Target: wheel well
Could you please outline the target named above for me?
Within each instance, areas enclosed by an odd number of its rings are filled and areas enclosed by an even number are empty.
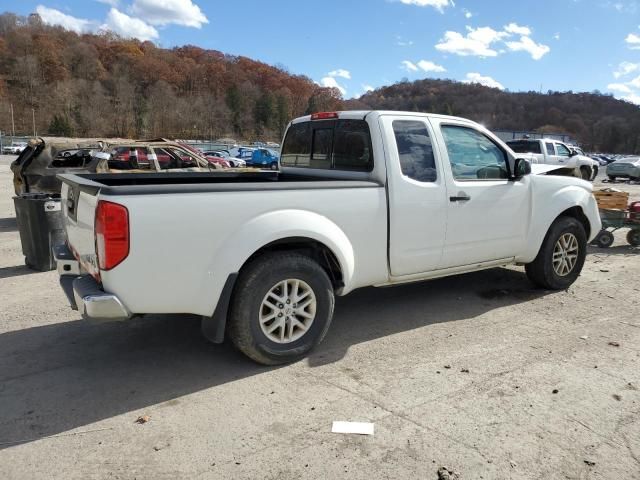
[[[559,217],[565,216],[574,218],[580,222],[584,226],[587,238],[591,237],[590,236],[591,230],[591,226],[588,219],[584,213],[581,207],[576,206],[566,210],[559,215]]]
[[[336,256],[327,246],[320,242],[306,237],[291,237],[272,242],[264,246],[251,255],[244,264],[242,268],[249,263],[265,253],[281,251],[294,252],[302,253],[316,261],[327,273],[335,289],[338,289],[344,286],[342,269]]]

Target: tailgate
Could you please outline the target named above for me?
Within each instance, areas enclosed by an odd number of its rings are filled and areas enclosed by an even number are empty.
[[[59,178],[63,181],[61,194],[63,215],[68,244],[71,250],[84,268],[90,273],[94,275],[99,273],[97,258],[94,232],[95,212],[98,199],[99,188],[88,187],[75,179],[82,180],[74,175],[60,175]]]

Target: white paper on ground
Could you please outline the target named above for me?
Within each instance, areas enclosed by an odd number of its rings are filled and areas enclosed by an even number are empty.
[[[374,424],[366,422],[356,422],[338,421],[334,421],[332,425],[332,433],[348,433],[364,435],[374,435]]]

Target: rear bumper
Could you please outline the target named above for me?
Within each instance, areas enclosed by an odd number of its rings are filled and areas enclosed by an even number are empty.
[[[60,276],[60,284],[66,295],[72,309],[80,311],[82,318],[99,321],[121,321],[131,318],[132,314],[117,296],[103,291],[100,286],[91,275],[81,273],[81,268],[66,246],[56,246],[53,251],[57,263]]]

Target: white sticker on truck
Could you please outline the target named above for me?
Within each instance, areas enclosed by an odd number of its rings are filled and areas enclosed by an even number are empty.
[[[59,201],[48,201],[44,203],[44,210],[47,212],[60,211],[61,209],[61,202]]]

